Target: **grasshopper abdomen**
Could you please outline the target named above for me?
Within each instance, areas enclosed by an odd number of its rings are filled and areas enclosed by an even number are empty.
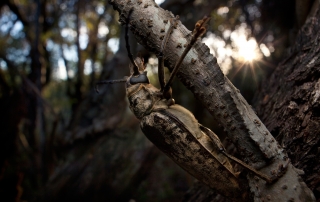
[[[225,196],[231,198],[240,200],[239,199],[243,198],[242,194],[246,191],[241,190],[237,176],[227,158],[217,150],[210,137],[205,132],[201,130],[197,121],[191,113],[186,109],[178,105],[173,105],[165,109],[157,110],[142,118],[140,125],[142,130],[149,140],[177,164],[193,176]]]

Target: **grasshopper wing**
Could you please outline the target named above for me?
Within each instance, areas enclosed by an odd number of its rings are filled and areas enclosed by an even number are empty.
[[[142,118],[140,126],[142,130],[149,140],[170,158],[181,167],[196,178],[226,197],[233,198],[238,200],[242,198],[243,191],[241,189],[239,185],[238,180],[227,158],[216,149],[217,147],[210,137],[200,129],[199,125],[193,114],[184,108],[178,105],[174,105],[166,109],[153,112]]]

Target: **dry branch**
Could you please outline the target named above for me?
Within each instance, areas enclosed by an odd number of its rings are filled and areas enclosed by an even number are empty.
[[[248,182],[255,201],[261,201],[266,198],[272,201],[286,201],[290,200],[299,201],[313,201],[314,197],[312,193],[301,179],[295,168],[292,165],[285,152],[273,137],[240,93],[224,75],[221,70],[217,62],[216,58],[211,55],[207,46],[198,41],[186,57],[177,75],[180,80],[209,111],[217,122],[226,130],[228,136],[236,146],[243,160],[267,175],[271,177],[280,177],[274,184],[268,184],[248,174]],[[134,9],[130,20],[131,30],[139,42],[150,51],[158,54],[161,46],[161,40],[166,33],[162,31],[169,28],[170,19],[174,17],[172,13],[162,9],[152,0],[137,0],[133,1],[113,0],[108,0],[120,14],[120,21],[124,23],[130,9]],[[179,22],[176,29],[173,32],[164,52],[165,64],[171,70],[183,51],[185,46],[190,39],[192,32],[188,30]]]

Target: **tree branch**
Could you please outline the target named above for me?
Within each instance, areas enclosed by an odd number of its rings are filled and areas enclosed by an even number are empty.
[[[207,46],[198,41],[186,57],[177,75],[180,80],[209,111],[217,122],[225,129],[229,137],[236,146],[242,157],[245,161],[267,175],[275,177],[283,175],[277,182],[270,185],[261,180],[254,179],[253,176],[248,175],[248,182],[255,201],[259,201],[263,198],[267,198],[273,201],[301,200],[306,201],[311,201],[315,199],[312,193],[301,180],[296,170],[291,164],[286,154],[254,112],[253,110],[240,93],[233,85],[223,74],[217,62],[216,58],[211,55]],[[108,0],[120,14],[120,21],[125,23],[125,19],[130,9],[134,9],[130,20],[131,30],[139,42],[147,49],[157,54],[160,49],[162,36],[166,33],[161,33],[161,29],[168,29],[169,25],[170,19],[174,17],[171,12],[163,10],[151,0],[137,0],[133,1],[121,0]],[[173,32],[169,40],[164,53],[165,63],[168,68],[172,70],[173,66],[180,56],[191,37],[191,32],[188,30],[179,22],[176,29]]]

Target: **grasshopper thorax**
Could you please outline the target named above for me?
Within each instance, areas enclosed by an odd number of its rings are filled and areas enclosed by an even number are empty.
[[[131,76],[128,77],[126,83],[126,92],[129,102],[129,107],[138,119],[140,119],[147,115],[149,115],[153,110],[157,109],[161,109],[168,108],[168,106],[172,105],[172,101],[170,102],[165,98],[163,93],[158,89],[152,85],[151,85],[147,76],[147,71],[145,71],[145,66],[142,58],[137,57],[134,61],[138,71],[133,71],[131,66],[130,68],[131,72]]]
[[[149,114],[150,114],[162,98],[162,93],[155,87],[148,82],[137,82],[140,81],[145,81],[146,75],[146,71],[140,74],[141,75],[135,76],[133,75],[128,78],[126,84],[126,92],[129,102],[129,107],[138,119],[140,119]]]

